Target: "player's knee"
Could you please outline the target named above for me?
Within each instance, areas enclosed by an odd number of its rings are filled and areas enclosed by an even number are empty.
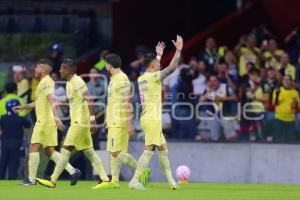
[[[52,153],[53,154],[55,150],[56,149],[49,147],[45,149],[45,152],[48,157],[51,157]]]
[[[29,149],[29,153],[31,153],[38,152],[41,147],[41,145],[39,144],[30,144]]]
[[[153,145],[147,145],[146,147],[145,145],[145,150],[151,151],[155,151],[155,146]]]
[[[120,153],[120,151],[116,152],[111,152],[111,155],[116,158],[116,156],[117,158]]]

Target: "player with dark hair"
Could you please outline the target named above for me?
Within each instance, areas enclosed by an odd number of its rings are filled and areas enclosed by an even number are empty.
[[[36,101],[29,104],[16,106],[13,109],[14,112],[20,112],[24,110],[29,111],[34,108],[36,113],[37,120],[34,127],[31,139],[31,143],[29,149],[29,156],[28,167],[29,171],[28,180],[24,180],[23,185],[36,185],[36,175],[40,160],[39,149],[44,148],[46,155],[57,164],[61,156],[54,148],[58,145],[57,134],[57,129],[62,130],[64,129],[64,125],[59,118],[57,108],[58,104],[56,101],[54,94],[54,82],[49,75],[51,72],[53,67],[53,63],[47,59],[40,59],[37,63],[35,70],[35,75],[40,81],[36,89]],[[74,169],[68,162],[64,169],[66,169],[71,176],[71,185],[76,185],[78,179],[81,173],[78,169]]]
[[[64,59],[62,62],[60,71],[61,77],[67,80],[66,90],[69,102],[70,110],[71,125],[67,133],[63,146],[61,150],[61,157],[55,168],[50,180],[41,179],[37,178],[37,182],[46,187],[54,188],[59,177],[63,170],[66,166],[71,155],[71,151],[75,148],[79,151],[83,151],[84,155],[89,159],[94,169],[96,170],[102,181],[102,183],[98,184],[94,189],[115,188],[117,184],[111,183],[103,167],[102,162],[98,156],[93,148],[93,144],[92,140],[91,133],[95,133],[96,125],[93,105],[91,96],[84,81],[80,76],[76,75],[76,63],[71,59]]]
[[[127,153],[128,149],[128,145],[129,137],[134,134],[134,129],[132,125],[132,118],[133,110],[132,112],[131,93],[131,85],[129,80],[127,76],[121,69],[122,62],[120,56],[116,54],[108,54],[105,58],[106,63],[106,67],[111,76],[111,79],[108,88],[108,96],[106,117],[106,121],[108,130],[107,149],[111,155],[111,166],[112,182],[118,183],[122,163],[130,167],[131,169],[136,170],[137,162],[131,154]],[[147,168],[144,172],[141,180],[144,185],[146,185],[148,178],[150,174],[151,170]]]
[[[160,61],[165,45],[163,42],[159,42],[156,47],[156,55],[153,53],[146,54],[144,58],[144,63],[147,68],[146,72],[138,78],[138,82],[141,102],[142,104],[143,112],[140,120],[141,126],[145,134],[145,149],[138,161],[137,168],[133,177],[129,184],[130,188],[142,190],[146,188],[138,181],[144,170],[148,165],[153,155],[156,148],[159,150],[159,160],[162,169],[168,181],[169,185],[172,189],[177,189],[177,184],[173,178],[168,157],[168,150],[166,141],[162,131],[162,93],[162,80],[175,71],[175,70],[179,63],[183,46],[183,41],[182,37],[177,35],[176,41],[171,40],[176,48],[175,54],[170,64],[164,70],[160,71]]]

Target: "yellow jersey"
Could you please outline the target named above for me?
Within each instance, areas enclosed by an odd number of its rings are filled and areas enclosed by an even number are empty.
[[[40,125],[49,126],[56,126],[53,113],[50,102],[49,101],[47,97],[50,95],[54,95],[54,92],[55,84],[51,77],[47,74],[46,76],[42,78],[36,88],[36,92],[35,97],[36,95],[35,105],[35,109],[37,121]]]
[[[88,103],[84,98],[82,94],[88,90],[87,86],[83,79],[79,76],[75,74],[74,74],[72,78],[68,81],[67,80],[66,89],[67,97],[69,101],[70,108],[70,112],[71,124],[77,124],[83,126],[89,126],[90,124],[90,113],[88,107]]]
[[[285,75],[290,75],[295,82],[296,78],[296,70],[294,66],[290,64],[289,64],[285,67],[284,72]],[[283,66],[279,65],[278,65],[277,70],[281,70],[279,69]]]
[[[141,102],[143,111],[142,114],[141,119],[154,120],[162,121],[162,93],[161,76],[161,72],[159,71],[157,72],[146,72],[138,78],[138,84]]]
[[[121,70],[121,72],[111,77],[111,79],[108,88],[108,96],[107,100],[106,117],[107,127],[127,127],[127,117],[128,117],[126,113],[126,103],[123,95],[125,91],[126,92],[131,92],[131,87],[130,82],[126,74],[124,74]]]
[[[243,46],[240,50],[239,70],[239,75],[242,76],[246,75],[248,71],[247,67],[246,66],[248,62],[250,62],[254,63],[257,68],[259,65],[259,59],[256,55],[251,49],[244,47]],[[257,48],[256,48],[253,50],[257,52],[259,53],[261,51]]]
[[[292,108],[292,103],[294,98],[297,102],[299,108],[300,103],[298,91],[294,89],[287,89],[281,86],[280,91],[278,98],[278,105],[276,105],[275,110],[275,118],[283,121],[290,122],[295,121],[296,117],[296,115]],[[276,97],[276,90],[274,90],[273,95],[272,101],[275,105]]]

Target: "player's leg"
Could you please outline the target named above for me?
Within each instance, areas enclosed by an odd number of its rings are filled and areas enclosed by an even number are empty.
[[[133,177],[130,182],[129,185],[130,188],[137,189],[145,189],[144,187],[139,181],[145,170],[150,162],[155,150],[155,145],[146,145],[144,151],[140,157],[137,163],[137,167]]]
[[[119,176],[121,167],[121,163],[125,164],[126,165],[132,169],[135,170],[137,165],[137,162],[131,154],[127,153],[128,149],[128,144],[129,136],[127,131],[126,128],[109,128],[108,130],[107,151],[109,151],[111,155],[111,167],[112,181],[115,182],[119,182]]]
[[[70,177],[71,182],[71,186],[77,185],[76,184],[81,174],[81,171],[79,169],[75,169],[70,163],[67,163],[65,170],[70,174],[71,178]],[[57,165],[61,156],[61,154],[55,150],[55,147],[51,147],[53,146],[49,147],[46,147],[45,150],[47,156],[53,161],[54,161]]]
[[[39,150],[42,148],[42,144],[38,143],[32,143],[31,145],[30,143],[29,152],[28,169],[28,180],[26,184],[24,181],[24,185],[35,185],[36,183],[36,176],[40,160]]]
[[[173,177],[172,172],[170,165],[168,154],[168,151],[167,144],[165,143],[158,147],[159,153],[159,162],[161,167],[168,182],[170,187],[173,189],[177,189],[177,184]]]
[[[74,148],[74,146],[65,146],[65,144],[61,150],[61,152],[59,160],[55,167],[53,174],[51,176],[50,180],[40,179],[38,178],[36,179],[38,183],[42,185],[47,187],[54,188],[59,177],[63,171],[66,167],[68,163],[71,153],[71,152]]]

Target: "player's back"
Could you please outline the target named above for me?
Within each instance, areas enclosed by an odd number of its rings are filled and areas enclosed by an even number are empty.
[[[85,126],[90,124],[90,119],[89,121],[90,114],[88,108],[88,104],[83,95],[88,89],[86,84],[83,79],[79,76],[75,74],[74,74],[72,78],[68,81],[66,85],[67,95],[69,102],[70,108],[70,112],[71,124],[75,123],[76,124]]]
[[[42,78],[38,85],[36,89],[36,94],[35,109],[37,121],[38,124],[48,126],[56,126],[56,125],[53,114],[51,105],[48,99],[49,94],[50,95],[54,95],[54,92],[55,84],[51,77],[48,75]]]
[[[138,84],[140,96],[141,104],[142,104],[143,112],[141,118],[142,119],[153,120],[157,120],[161,121],[162,117],[162,94],[161,78],[160,71],[156,72],[146,72],[138,78]]]
[[[107,127],[126,127],[127,125],[126,121],[127,123],[126,108],[126,103],[128,102],[124,102],[124,92],[129,92],[130,94],[131,89],[130,82],[126,74],[121,71],[121,72],[111,77],[111,79],[108,88],[108,98],[106,116]]]

